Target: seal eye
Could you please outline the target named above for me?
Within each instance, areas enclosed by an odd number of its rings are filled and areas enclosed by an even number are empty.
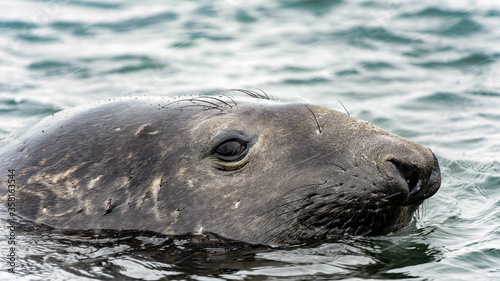
[[[220,160],[229,162],[241,160],[246,154],[248,150],[248,144],[246,141],[238,139],[231,139],[223,142],[215,147],[213,155]]]

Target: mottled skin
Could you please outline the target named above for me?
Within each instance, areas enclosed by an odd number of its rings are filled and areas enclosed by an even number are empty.
[[[286,104],[265,100],[222,96],[175,100],[151,97],[119,99],[61,112],[47,118],[23,132],[0,141],[0,171],[16,169],[16,213],[29,220],[63,229],[129,229],[148,230],[169,234],[212,232],[224,237],[254,243],[275,244],[292,243],[344,234],[365,235],[385,234],[399,229],[408,224],[419,205],[438,190],[440,183],[439,167],[430,149],[389,133],[371,124],[323,107],[301,104]],[[234,135],[248,139],[248,152],[242,160],[225,162],[213,156],[214,147],[224,139]],[[5,207],[6,189],[0,192]]]

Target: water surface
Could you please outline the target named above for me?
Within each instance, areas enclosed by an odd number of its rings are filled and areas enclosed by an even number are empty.
[[[211,247],[199,248],[197,242],[187,238],[174,240],[149,233],[82,235],[35,230],[19,225],[16,249],[19,257],[15,275],[9,274],[6,254],[10,251],[6,239],[0,239],[0,279],[5,280],[107,280],[118,279],[139,280],[500,280],[500,71],[498,59],[500,55],[500,5],[495,1],[330,1],[308,0],[256,1],[229,0],[223,1],[103,1],[69,0],[37,1],[0,1],[0,137],[16,131],[42,117],[73,106],[121,96],[152,95],[172,96],[206,94],[229,88],[261,89],[283,102],[308,102],[343,111],[342,103],[353,116],[370,121],[390,131],[431,147],[440,160],[443,178],[442,189],[423,206],[410,226],[393,235],[381,237],[347,237],[325,243],[286,248],[246,248],[237,244],[221,245],[215,237]],[[1,236],[9,237],[8,225],[3,214]]]

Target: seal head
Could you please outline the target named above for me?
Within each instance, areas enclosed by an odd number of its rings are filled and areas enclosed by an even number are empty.
[[[439,189],[441,179],[438,162],[431,150],[406,139],[389,133],[369,123],[323,107],[303,104],[286,104],[260,99],[206,96],[179,100],[168,100],[150,97],[121,99],[60,112],[16,136],[4,139],[0,153],[1,170],[17,169],[17,214],[29,220],[63,229],[127,229],[148,230],[172,235],[211,232],[227,238],[253,243],[272,244],[288,244],[343,235],[378,235],[393,232],[408,224],[419,205]]]

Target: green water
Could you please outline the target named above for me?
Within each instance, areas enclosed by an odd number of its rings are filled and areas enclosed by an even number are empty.
[[[8,240],[0,238],[0,280],[96,280],[107,279],[150,280],[500,280],[500,40],[500,5],[495,1],[321,1],[317,0],[259,1],[228,0],[224,1],[117,1],[55,0],[50,1],[0,0],[0,137],[16,131],[42,117],[73,106],[121,96],[148,95],[197,95],[229,88],[262,89],[275,98],[287,102],[308,102],[343,111],[342,103],[353,116],[372,122],[390,131],[431,147],[440,161],[443,179],[441,191],[425,203],[410,226],[392,236],[365,238],[348,237],[328,243],[281,249],[253,249],[242,256],[220,246],[205,250],[191,249],[187,241],[171,241],[152,236],[100,237],[92,240],[55,233],[30,233],[18,237],[19,262],[15,276],[7,272]],[[8,237],[7,223],[2,219],[1,237]]]

